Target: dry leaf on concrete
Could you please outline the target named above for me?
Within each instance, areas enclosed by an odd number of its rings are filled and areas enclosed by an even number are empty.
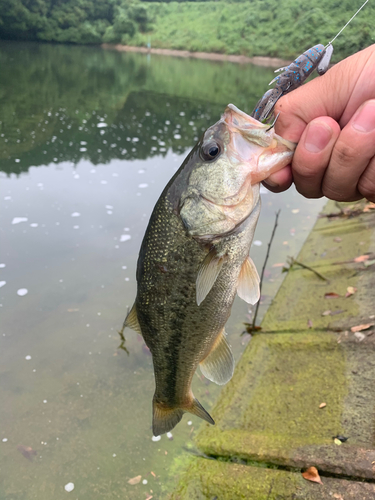
[[[366,204],[364,208],[363,207],[363,212],[366,212],[364,213],[371,211],[369,210],[375,209],[375,203],[369,202],[371,203]]]
[[[353,259],[353,261],[358,263],[363,262],[369,259],[370,256],[368,255],[362,255],[360,256],[359,256]]]
[[[371,323],[367,324],[363,324],[351,327],[351,330],[353,333],[358,332],[369,329],[371,327],[375,325],[375,323]]]
[[[137,475],[139,476],[134,477],[129,480],[128,479],[128,484],[133,485],[138,484],[141,480],[142,476],[141,475]]]
[[[346,298],[349,297],[354,294],[357,290],[357,288],[355,287],[349,286],[348,285],[346,294],[345,296]]]
[[[340,296],[340,295],[334,292],[328,292],[330,293],[325,293],[324,298],[329,299],[339,298]]]
[[[303,471],[302,475],[306,480],[314,482],[321,484],[323,484],[320,477],[317,469],[315,469],[317,468],[313,466],[309,468],[304,472]]]

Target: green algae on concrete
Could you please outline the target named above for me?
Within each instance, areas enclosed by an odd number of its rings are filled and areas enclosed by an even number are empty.
[[[240,361],[233,379],[226,387],[212,413],[216,426],[203,425],[197,437],[197,445],[205,454],[218,457],[231,457],[291,467],[307,467],[314,464],[327,473],[340,474],[361,478],[374,478],[372,463],[375,459],[374,440],[370,438],[374,414],[369,411],[366,435],[367,445],[363,445],[363,439],[358,442],[354,435],[358,432],[355,421],[342,417],[349,414],[346,404],[350,384],[345,343],[337,343],[337,334],[305,332],[298,334],[258,334],[251,342]],[[337,435],[344,435],[351,439],[339,447],[332,438]],[[375,351],[368,348],[368,358],[374,358]],[[367,410],[374,408],[372,400]],[[324,408],[320,408],[321,403],[327,404]],[[358,342],[350,348],[358,347]]]
[[[375,313],[375,292],[372,301],[364,295],[365,283],[369,281],[373,291],[374,275],[371,267],[367,268],[361,263],[353,263],[353,259],[366,253],[375,252],[375,235],[374,231],[375,213],[364,213],[356,217],[345,219],[335,219],[323,217],[318,220],[306,241],[297,259],[298,261],[315,269],[328,279],[323,281],[311,271],[294,266],[288,273],[283,284],[272,303],[262,323],[262,331],[286,331],[303,330],[312,324],[314,329],[335,328],[344,321],[359,315],[365,317]],[[324,209],[324,214],[339,212],[333,202],[329,202]],[[348,286],[358,287],[358,293],[349,297],[345,297]],[[340,297],[332,299],[325,298],[325,293],[337,293]],[[331,311],[334,315],[321,315],[326,311]]]
[[[304,480],[301,473],[255,467],[199,458],[194,458],[182,475],[178,486],[168,500],[272,500],[329,500],[335,499],[358,500],[375,498],[375,484],[355,482],[326,477],[322,477],[322,485]]]

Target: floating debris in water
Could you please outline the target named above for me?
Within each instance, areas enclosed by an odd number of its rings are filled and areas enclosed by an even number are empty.
[[[139,475],[137,476],[136,476],[128,480],[128,484],[133,485],[138,484],[140,481],[142,477],[143,476]]]
[[[259,240],[255,240],[254,242],[253,240],[253,245],[257,246],[261,246],[262,244],[263,243]]]
[[[131,239],[131,235],[121,235],[120,240],[120,242],[124,242],[129,240]]]
[[[18,451],[27,459],[31,461],[33,460],[33,457],[37,455],[37,452],[31,448],[32,447],[22,445],[18,445],[17,448]]]
[[[74,483],[71,482],[67,483],[64,487],[65,491],[70,492],[74,490]]]
[[[31,360],[32,359],[30,355],[26,355],[28,356],[25,356],[26,361],[27,360]]]
[[[32,223],[31,222],[30,227],[34,227],[32,228],[38,227],[38,223]]]
[[[17,224],[28,221],[28,218],[24,217],[14,217],[12,221],[12,224]]]
[[[81,214],[78,212],[73,212],[71,215],[71,217],[79,217]]]
[[[6,281],[0,281],[0,288],[4,286],[6,283]]]
[[[0,263],[0,268],[5,268],[6,266],[6,264],[4,263]]]
[[[29,291],[25,288],[20,288],[22,289],[17,290],[17,295],[21,296],[25,296],[28,292]]]
[[[141,188],[147,188],[148,186],[148,184],[146,183],[141,183],[143,184],[139,184],[138,187]]]

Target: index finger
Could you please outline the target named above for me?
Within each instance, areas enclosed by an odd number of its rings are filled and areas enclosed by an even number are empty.
[[[323,116],[329,116],[339,123],[342,127],[346,125],[360,105],[365,101],[374,97],[374,87],[371,83],[375,74],[374,64],[375,56],[375,44],[366,49],[345,59],[331,68],[325,75],[318,77],[281,98],[275,105],[275,115],[280,113],[275,126],[276,133],[293,142],[298,142],[307,124],[314,119]]]

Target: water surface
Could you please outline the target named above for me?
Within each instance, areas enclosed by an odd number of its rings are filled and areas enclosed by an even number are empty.
[[[227,63],[109,52],[96,48],[13,43],[0,43],[0,228],[1,232],[0,275],[1,330],[0,343],[0,497],[9,500],[86,499],[161,499],[173,484],[176,462],[187,452],[200,420],[187,414],[173,432],[173,440],[163,435],[159,441],[151,440],[151,403],[154,387],[152,360],[140,336],[126,329],[124,346],[117,332],[136,293],[135,269],[139,247],[152,209],[163,188],[204,129],[215,122],[229,101],[249,113],[273,76],[272,69]],[[297,253],[314,222],[323,202],[305,200],[293,190],[276,196],[262,188],[263,207],[251,253],[259,270],[262,265],[277,209],[283,209],[266,274],[259,317],[263,315],[282,280],[280,264]],[[249,306],[237,299],[227,328],[237,361],[250,337],[240,335],[251,315]],[[197,373],[193,392],[209,412],[220,389]],[[141,474],[140,483],[129,485],[128,480]],[[68,494],[63,487],[74,482],[74,490]]]

